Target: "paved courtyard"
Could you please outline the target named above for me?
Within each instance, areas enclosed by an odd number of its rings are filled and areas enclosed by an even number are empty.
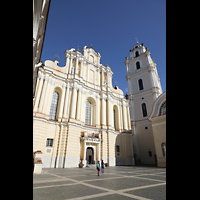
[[[166,168],[146,167],[130,166],[132,167],[122,166],[118,166],[114,167],[109,167],[105,168],[105,172],[98,177],[96,168],[80,168],[58,169],[43,169],[43,172],[40,174],[33,174],[33,200],[63,200],[67,199],[74,200],[93,199],[100,200],[113,200],[117,199],[122,200],[134,199],[143,200],[147,200],[151,199],[156,200],[166,200]]]

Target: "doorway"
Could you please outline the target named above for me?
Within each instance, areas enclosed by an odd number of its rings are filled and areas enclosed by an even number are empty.
[[[88,147],[86,151],[86,156],[87,164],[95,164],[94,159],[94,151],[92,147]]]

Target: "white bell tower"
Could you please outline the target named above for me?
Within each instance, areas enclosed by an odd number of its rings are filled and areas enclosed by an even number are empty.
[[[133,106],[135,107],[134,111],[133,120],[140,120],[147,119],[151,111],[154,102],[161,93],[162,95],[162,89],[160,83],[160,79],[157,71],[156,64],[152,58],[151,57],[147,47],[146,48],[143,46],[143,42],[140,46],[137,41],[137,43],[131,51],[130,49],[130,59],[126,58],[125,64],[127,73],[126,76],[128,84],[128,90],[129,100],[130,98],[134,100],[134,104]]]
[[[157,71],[156,64],[151,57],[147,47],[145,48],[143,44],[139,45],[137,40],[137,43],[129,53],[130,58],[126,57],[125,63],[126,67],[126,76],[128,87],[128,97],[130,105],[131,128],[132,128],[134,148],[136,159],[140,163],[151,163],[155,162],[154,156],[155,152],[152,129],[151,124],[148,119],[149,116],[152,110],[154,101],[162,94],[162,89],[160,83],[160,79]]]

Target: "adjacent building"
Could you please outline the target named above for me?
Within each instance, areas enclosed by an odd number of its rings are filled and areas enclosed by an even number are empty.
[[[42,62],[40,61],[43,45],[46,28],[46,27],[48,16],[50,5],[51,0],[33,0],[33,99],[35,96],[35,90],[37,78],[38,71],[38,67],[42,65]]]

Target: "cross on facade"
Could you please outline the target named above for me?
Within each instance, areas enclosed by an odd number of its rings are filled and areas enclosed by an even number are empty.
[[[91,42],[90,45],[92,49],[94,46]]]

